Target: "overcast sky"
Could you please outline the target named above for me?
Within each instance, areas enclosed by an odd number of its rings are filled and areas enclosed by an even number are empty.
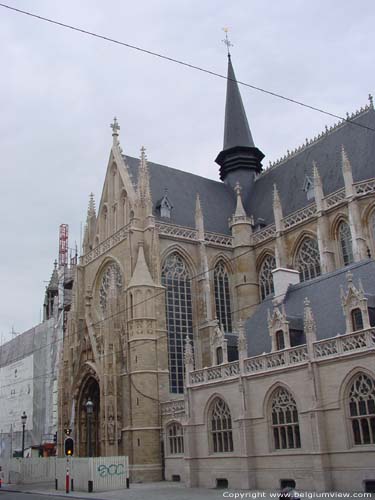
[[[0,8],[0,135],[1,173],[0,194],[2,237],[1,241],[0,338],[9,339],[12,327],[21,333],[39,322],[46,283],[49,279],[58,250],[58,230],[61,223],[70,224],[70,246],[80,242],[80,224],[85,220],[89,192],[93,191],[99,200],[112,140],[109,125],[116,114],[121,127],[120,141],[126,155],[138,156],[140,147],[145,146],[150,160],[218,180],[218,166],[213,162],[222,145],[225,92],[225,81],[193,70]],[[227,63],[222,28],[228,25],[233,46],[232,59],[238,79],[343,115],[367,104],[368,93],[374,91],[375,4],[373,0],[313,0],[308,1],[286,0],[139,0],[135,1],[65,0],[8,0],[9,5],[99,33],[225,74]],[[265,164],[304,142],[336,121],[317,113],[243,87],[242,94],[255,143],[266,155]]]

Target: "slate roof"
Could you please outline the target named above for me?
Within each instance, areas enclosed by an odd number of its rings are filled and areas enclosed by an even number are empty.
[[[350,270],[353,275],[353,283],[358,288],[359,280],[361,280],[365,293],[369,298],[368,306],[374,304],[375,286],[375,260],[365,260],[334,272],[325,274],[312,280],[294,285],[290,285],[284,300],[285,311],[288,318],[294,318],[301,324],[304,311],[304,300],[307,296],[310,301],[317,329],[317,339],[319,340],[345,333],[345,320],[340,298],[340,287],[347,289],[346,273]],[[267,310],[273,313],[272,296],[261,303],[252,317],[247,320],[245,325],[248,343],[248,353],[250,357],[271,351],[271,338],[268,331],[267,318]]]
[[[204,219],[205,230],[225,234],[230,234],[228,223],[228,218],[232,216],[235,210],[235,193],[230,187],[221,182],[210,180],[197,175],[185,172],[152,162],[148,162],[151,190],[155,217],[158,219],[173,224],[195,228],[195,212],[196,196],[199,192]],[[166,188],[168,192],[168,198],[173,206],[170,219],[161,218],[156,210],[156,206],[165,193]],[[124,159],[129,168],[129,172],[133,183],[136,187],[138,174],[139,159],[125,155]]]
[[[264,171],[256,180],[249,200],[245,200],[245,210],[256,218],[264,218],[267,225],[274,221],[272,206],[273,183],[276,183],[280,197],[284,216],[302,208],[314,200],[308,200],[303,188],[306,175],[312,177],[312,162],[316,161],[322,181],[323,189],[325,196],[344,187],[341,165],[341,148],[343,144],[352,166],[354,182],[375,177],[375,135],[373,131],[345,122],[343,125],[333,130],[311,145],[306,147],[299,153],[274,167]],[[375,129],[375,111],[370,108],[359,115],[353,121]]]
[[[345,122],[300,152],[274,167],[264,171],[256,180],[248,200],[243,200],[246,212],[256,220],[261,217],[267,225],[274,221],[272,206],[273,184],[277,184],[284,216],[309,205],[313,200],[307,200],[307,193],[303,191],[306,175],[312,178],[312,162],[316,161],[322,181],[324,194],[328,195],[344,187],[341,165],[341,146],[344,145],[352,166],[354,182],[375,177],[375,136],[373,132],[364,128]],[[200,194],[206,230],[230,235],[228,219],[235,212],[235,197],[231,188],[223,183],[148,161],[151,181],[151,187],[155,216],[161,220],[182,226],[195,227],[194,219],[196,194]],[[164,196],[166,188],[168,192],[168,197],[173,206],[170,219],[160,219],[156,209],[157,202]],[[353,119],[358,123],[375,128],[375,111],[371,107]],[[129,167],[130,174],[135,186],[137,180],[139,159],[126,155],[125,160]]]

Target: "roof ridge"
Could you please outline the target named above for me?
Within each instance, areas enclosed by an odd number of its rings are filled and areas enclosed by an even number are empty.
[[[269,166],[260,174],[258,178],[261,177],[282,164],[314,145],[329,135],[335,132],[349,122],[360,117],[365,114],[370,110],[375,110],[370,100],[370,103],[353,112],[351,115],[347,112],[346,119],[339,120],[338,122],[329,127],[326,124],[325,130],[310,140],[307,137],[305,143],[298,147],[293,150],[287,150],[287,154],[279,158],[273,162],[269,161]]]

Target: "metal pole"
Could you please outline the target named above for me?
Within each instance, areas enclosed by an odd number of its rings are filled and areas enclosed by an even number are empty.
[[[24,452],[25,436],[25,424],[26,423],[22,422],[22,458],[24,458]]]
[[[92,452],[92,432],[91,425],[92,415],[90,414],[88,414],[88,456],[91,457],[92,457],[93,453]]]

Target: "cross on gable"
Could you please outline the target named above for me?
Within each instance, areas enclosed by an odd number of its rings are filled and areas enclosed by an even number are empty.
[[[113,121],[114,122],[110,124],[110,128],[112,128],[113,134],[114,135],[118,135],[118,131],[120,130],[120,126],[119,125],[116,117],[114,117]]]

